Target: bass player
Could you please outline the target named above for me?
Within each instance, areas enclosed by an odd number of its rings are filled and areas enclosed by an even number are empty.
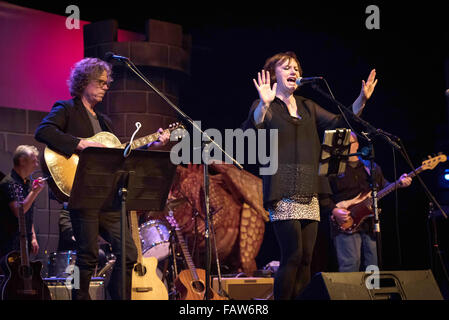
[[[338,264],[338,270],[341,272],[352,272],[365,271],[369,265],[377,265],[377,253],[376,240],[373,229],[373,218],[368,218],[361,224],[360,229],[356,232],[349,234],[337,231],[337,228],[331,228],[331,232],[336,252]],[[348,220],[350,212],[346,209],[356,202],[360,202],[370,195],[369,172],[369,167],[357,156],[350,156],[344,174],[328,178],[333,192],[332,199],[336,205],[332,212],[333,219],[340,225],[344,223]],[[385,179],[379,166],[375,163],[374,170],[374,181],[379,191],[389,184]],[[359,145],[357,137],[355,133],[351,131],[350,142],[350,154],[354,154],[358,151]],[[399,187],[408,187],[411,183],[412,179],[405,174],[402,174],[399,180]],[[363,196],[367,191],[368,195]]]

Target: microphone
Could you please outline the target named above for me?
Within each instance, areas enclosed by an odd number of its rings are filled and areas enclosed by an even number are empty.
[[[111,60],[125,61],[129,61],[130,60],[126,57],[121,56],[117,55],[116,55],[112,52],[108,52],[105,54],[105,58],[104,60],[108,62]]]
[[[381,129],[377,129],[376,132],[379,134],[384,135],[388,137],[393,140],[398,141],[400,141],[400,139],[396,136],[387,132],[386,132]]]
[[[296,84],[299,86],[300,86],[307,83],[311,83],[316,81],[321,80],[324,78],[322,77],[300,77],[296,80]]]

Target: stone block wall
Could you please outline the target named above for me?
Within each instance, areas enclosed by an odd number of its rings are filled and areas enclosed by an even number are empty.
[[[89,24],[84,27],[84,40],[85,56],[103,58],[107,52],[112,52],[117,55],[128,57],[154,86],[176,105],[179,101],[180,86],[189,74],[190,66],[191,36],[183,34],[181,25],[150,19],[145,24],[146,41],[139,41],[117,42],[117,33],[118,25],[116,21],[110,20]],[[136,129],[135,122],[139,121],[143,125],[136,137],[144,136],[155,132],[159,127],[164,128],[177,121],[177,114],[156,92],[123,64],[119,62],[112,61],[114,82],[101,106],[102,111],[109,115],[113,123],[116,135],[123,141],[127,141]]]

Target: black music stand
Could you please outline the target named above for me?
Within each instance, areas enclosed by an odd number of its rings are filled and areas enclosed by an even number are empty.
[[[345,172],[347,160],[349,156],[350,142],[350,129],[337,129],[333,130],[326,130],[321,147],[320,159],[319,164],[319,170],[318,174],[321,176],[337,175]]]
[[[177,166],[170,162],[170,152],[164,151],[153,151],[133,150],[129,157],[124,158],[124,149],[102,148],[93,148],[89,147],[81,152],[68,206],[68,210],[95,209],[103,211],[121,211],[121,252],[122,280],[122,300],[126,297],[125,283],[126,269],[125,262],[126,258],[125,239],[126,213],[131,210],[160,211],[164,208]]]

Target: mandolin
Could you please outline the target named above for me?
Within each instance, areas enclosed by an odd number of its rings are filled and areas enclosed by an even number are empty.
[[[42,263],[39,261],[30,262],[29,258],[25,216],[23,206],[23,190],[21,186],[17,184],[12,184],[13,190],[18,209],[18,216],[20,239],[20,253],[16,251],[11,252],[4,257],[1,262],[2,268],[4,270],[6,278],[1,289],[1,300],[51,300],[50,292],[47,286],[42,279],[40,273],[42,269]]]
[[[131,231],[133,239],[137,248],[138,255],[137,262],[133,269],[131,291],[131,300],[168,300],[168,293],[167,289],[156,273],[158,261],[156,257],[143,257],[142,252],[142,248],[138,230],[137,213],[136,211],[130,211]]]
[[[181,231],[174,217],[172,216],[166,216],[167,221],[171,224],[175,231],[188,268],[188,270],[182,270],[175,280],[175,286],[181,297],[181,300],[204,300],[206,289],[205,280],[206,278],[204,269],[197,269],[193,262]],[[226,298],[221,296],[211,288],[209,289],[210,295],[207,300],[229,300]]]
[[[58,199],[63,202],[68,201],[72,189],[79,160],[79,154],[73,154],[69,158],[51,149],[47,146],[44,151],[43,156],[43,171],[52,177],[48,182],[51,189]],[[84,140],[86,140],[100,143],[109,148],[117,148],[124,149],[129,143],[121,143],[115,135],[109,132],[104,131],[98,133],[91,137]],[[161,133],[157,132],[140,138],[135,140],[131,143],[131,149],[135,149],[157,140],[163,133],[168,132],[170,133],[175,130],[183,128],[182,124],[178,123],[171,124],[171,125]]]
[[[374,216],[374,214],[371,206],[372,202],[372,198],[370,196],[370,192],[359,195],[353,199],[342,201],[337,204],[337,207],[346,207],[350,212],[348,221],[342,224],[338,224],[336,220],[331,215],[333,221],[339,232],[349,234],[357,233],[362,223],[368,218]],[[430,155],[428,160],[423,161],[421,166],[413,172],[407,173],[409,177],[413,178],[418,174],[425,170],[432,170],[441,162],[445,162],[448,158],[443,154],[439,154],[438,156],[431,158]],[[393,191],[400,187],[400,183],[399,180],[390,184],[378,192],[378,200],[379,200]]]

